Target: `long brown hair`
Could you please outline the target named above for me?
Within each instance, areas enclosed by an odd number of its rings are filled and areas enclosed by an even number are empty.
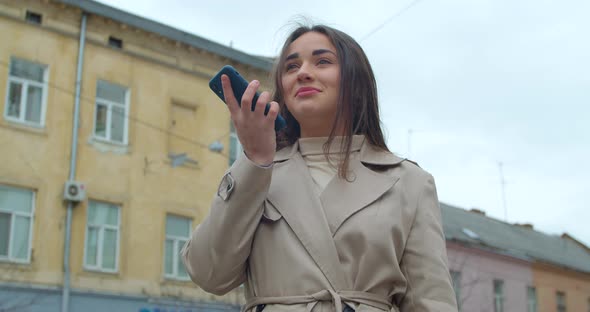
[[[353,135],[364,135],[370,144],[381,149],[388,151],[380,124],[376,81],[371,67],[367,57],[360,45],[351,37],[343,32],[325,25],[304,26],[300,24],[288,37],[283,46],[274,70],[274,91],[273,100],[280,104],[280,113],[286,120],[287,126],[277,133],[277,149],[294,144],[300,137],[300,126],[285,104],[282,82],[287,51],[291,43],[307,32],[315,32],[325,35],[335,47],[340,66],[340,87],[336,113],[331,131],[328,140],[324,146],[324,153],[329,162],[328,152],[335,137],[336,130],[340,127],[345,131],[342,141],[341,152],[346,156],[338,166],[338,177],[348,179],[348,170]]]

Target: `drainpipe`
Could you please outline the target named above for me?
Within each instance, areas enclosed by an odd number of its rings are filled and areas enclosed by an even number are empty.
[[[87,14],[83,12],[82,14],[77,65],[75,92],[75,100],[71,147],[70,166],[69,181],[75,180],[77,159],[77,148],[79,121],[81,84],[82,80],[82,69],[84,57],[85,38],[87,18]],[[70,279],[70,245],[71,233],[72,213],[74,205],[74,201],[68,201],[67,206],[64,254],[64,275],[62,299],[62,312],[69,312]]]

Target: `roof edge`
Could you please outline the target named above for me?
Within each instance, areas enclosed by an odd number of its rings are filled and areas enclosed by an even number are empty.
[[[564,232],[561,236],[562,239],[566,239],[571,241],[581,247],[589,253],[590,253],[590,247],[589,247],[582,242],[570,235],[566,232]]]
[[[270,71],[273,67],[273,63],[267,59],[249,54],[226,46],[201,37],[146,18],[141,17],[113,7],[91,0],[56,0],[57,2],[76,7],[87,13],[105,17],[121,23],[163,36],[167,38],[187,44],[250,66],[266,71]]]

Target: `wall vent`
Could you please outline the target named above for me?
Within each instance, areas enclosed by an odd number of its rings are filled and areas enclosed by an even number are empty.
[[[122,39],[116,38],[112,36],[110,36],[108,40],[108,45],[115,48],[122,49],[123,47],[123,43]]]
[[[31,23],[40,25],[42,22],[42,15],[38,13],[27,10],[26,13],[25,20]]]

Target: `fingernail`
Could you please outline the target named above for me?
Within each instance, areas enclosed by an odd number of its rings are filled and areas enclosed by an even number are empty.
[[[257,85],[255,86],[259,85],[259,81],[258,80],[254,80],[252,81],[253,85]]]

